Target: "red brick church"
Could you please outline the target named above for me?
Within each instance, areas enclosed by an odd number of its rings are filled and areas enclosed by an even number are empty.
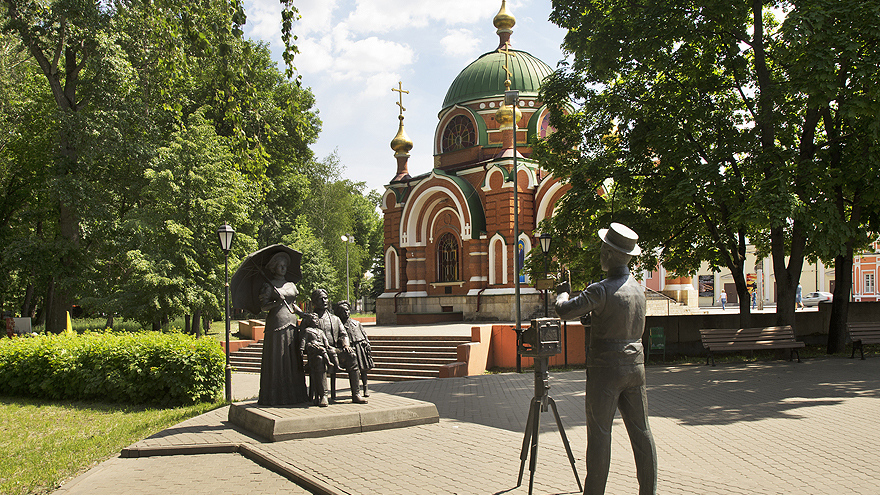
[[[518,266],[533,247],[539,249],[537,224],[550,215],[567,186],[547,173],[531,156],[529,144],[533,137],[544,138],[550,130],[547,107],[537,98],[541,81],[553,71],[548,65],[524,51],[509,48],[515,18],[507,12],[504,0],[494,22],[500,42],[497,48],[479,57],[459,73],[449,88],[440,111],[433,144],[435,168],[429,173],[411,177],[407,164],[413,144],[404,131],[402,103],[398,133],[391,143],[398,169],[387,187],[381,203],[384,216],[385,289],[377,302],[377,324],[397,324],[456,320],[475,321],[513,321],[515,317],[514,286]],[[523,321],[543,313],[543,297],[528,279],[521,278],[521,313]],[[516,152],[519,213],[519,231],[514,233],[514,118],[516,122]],[[504,105],[505,81],[510,80],[510,89],[519,91],[518,107]]]

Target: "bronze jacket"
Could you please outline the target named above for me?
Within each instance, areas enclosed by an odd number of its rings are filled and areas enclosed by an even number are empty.
[[[556,310],[562,319],[569,320],[592,312],[587,365],[591,367],[604,367],[644,363],[641,340],[645,325],[646,303],[644,288],[631,276],[628,268],[624,266],[610,269],[607,274],[607,278],[597,283],[592,284],[578,296],[569,300],[557,299]]]
[[[315,319],[313,314],[306,314],[301,323],[301,328],[311,327],[321,329],[325,334],[331,346],[337,348],[349,347],[349,339],[340,319],[335,315],[326,310]]]

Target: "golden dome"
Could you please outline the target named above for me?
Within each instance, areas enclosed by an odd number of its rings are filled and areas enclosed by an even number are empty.
[[[404,118],[401,114],[398,118],[400,122],[398,132],[390,144],[391,148],[395,151],[395,154],[408,154],[413,147],[413,143],[405,132],[403,122]]]
[[[500,35],[500,31],[510,31],[514,26],[516,21],[514,16],[506,11],[506,0],[502,0],[502,4],[498,13],[493,20],[493,24],[498,30]]]
[[[513,117],[513,111],[511,105],[502,105],[495,113],[495,119],[501,127],[512,127],[514,122]],[[522,119],[522,113],[518,107],[515,110],[517,123]]]

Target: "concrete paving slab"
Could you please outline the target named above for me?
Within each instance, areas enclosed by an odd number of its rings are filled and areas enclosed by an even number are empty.
[[[804,360],[801,364],[782,361],[720,364],[716,367],[649,365],[647,371],[650,422],[657,444],[659,467],[658,493],[665,495],[780,494],[836,495],[841,494],[877,495],[880,484],[880,452],[876,447],[880,442],[880,358],[873,354],[865,361],[836,357]],[[384,494],[528,494],[528,469],[520,487],[516,487],[520,452],[534,380],[531,372],[376,384],[373,395],[384,394],[435,403],[441,418],[439,423],[331,437],[300,439],[268,443],[228,422],[228,407],[189,420],[131,446],[142,449],[208,444],[233,443],[276,473],[294,473],[281,478],[310,480],[313,493]],[[234,456],[223,481],[213,493],[250,493],[250,461],[234,454],[186,456],[187,471],[164,474],[163,467],[148,468],[154,477],[145,476],[136,463],[145,459],[112,459],[65,486],[77,486],[80,494],[106,495],[122,493],[127,479],[137,479],[138,493],[199,493],[206,481],[197,474],[210,468],[217,456]],[[534,486],[534,494],[573,493],[578,489],[551,414],[542,414]],[[584,412],[584,371],[551,373],[550,386],[582,478],[586,442]],[[619,495],[638,493],[634,465],[625,428],[617,417],[612,433],[612,460],[606,494]],[[292,493],[305,483],[288,481]],[[116,485],[99,481],[111,476]]]
[[[214,454],[160,456],[137,458],[112,458],[53,492],[57,495],[93,495],[98,494],[135,495],[164,495],[176,493],[191,495],[214,495],[224,493],[266,495],[277,494],[306,495],[312,492],[293,483],[289,479],[238,454],[232,453]]]

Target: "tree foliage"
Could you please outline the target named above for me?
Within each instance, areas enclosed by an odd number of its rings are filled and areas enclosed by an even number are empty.
[[[777,285],[779,324],[794,324],[794,290],[806,255],[828,257],[843,244],[831,240],[843,230],[860,230],[859,221],[846,227],[825,194],[834,190],[833,179],[845,180],[870,164],[863,141],[861,158],[829,167],[835,146],[856,145],[855,135],[835,130],[834,119],[857,112],[866,128],[878,100],[864,83],[877,75],[878,2],[860,2],[859,8],[830,1],[779,2],[709,1],[691,2],[639,0],[623,2],[586,0],[555,3],[551,20],[569,30],[563,46],[570,57],[545,84],[541,95],[554,111],[550,121],[559,131],[539,147],[539,154],[555,174],[569,179],[573,187],[551,225],[571,243],[594,235],[595,230],[613,220],[629,224],[639,232],[647,254],[640,261],[650,267],[659,259],[668,270],[691,275],[704,259],[714,268],[725,266],[733,273],[741,301],[745,299],[745,246],[749,241],[759,248],[759,257],[771,253]],[[850,108],[840,97],[854,92],[864,95]],[[741,305],[742,324],[748,325],[748,303]],[[579,209],[595,214],[573,216]],[[573,112],[562,111],[573,102]]]
[[[345,295],[345,246],[338,236],[351,233],[357,241],[350,249],[352,280],[360,281],[381,235],[375,197],[341,176],[344,168],[334,156],[318,162],[310,149],[321,128],[311,92],[285,77],[276,66],[267,45],[244,39],[240,27],[245,21],[241,1],[215,2],[143,2],[136,0],[90,3],[54,1],[3,0],[0,15],[0,119],[6,131],[0,138],[0,256],[3,278],[0,301],[5,310],[46,319],[47,329],[57,332],[72,302],[90,313],[135,320],[154,327],[178,315],[221,315],[224,256],[217,245],[216,226],[228,222],[237,230],[229,260],[231,272],[246,254],[262,246],[287,240],[303,247],[313,282]],[[289,63],[296,49],[293,36],[287,40]],[[295,19],[295,7],[286,1],[289,22]]]

